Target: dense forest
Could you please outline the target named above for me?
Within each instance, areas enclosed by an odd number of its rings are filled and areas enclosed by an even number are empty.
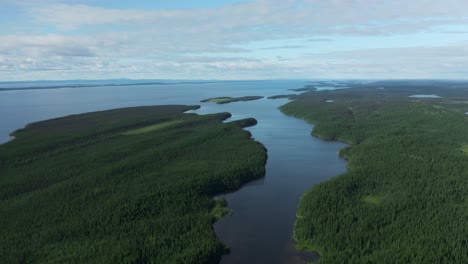
[[[310,90],[281,108],[284,113],[302,118],[316,125],[312,131],[313,135],[326,139],[348,142],[351,146],[341,150],[340,155],[349,160],[347,173],[315,186],[302,197],[298,210],[294,233],[298,249],[315,250],[321,254],[320,263],[468,263],[468,115],[468,90],[454,82],[449,85],[400,82],[383,82],[357,85],[351,89],[316,91],[312,86],[302,91]],[[410,98],[416,94],[435,94],[442,98]]]
[[[0,254],[2,263],[217,263],[227,249],[216,237],[212,225],[216,218],[225,214],[226,201],[213,199],[214,195],[237,188],[243,183],[263,175],[267,152],[261,144],[252,140],[249,133],[243,127],[256,124],[256,119],[222,123],[230,114],[224,113],[201,116],[182,112],[197,107],[185,106],[153,106],[121,109],[83,114],[34,123],[14,133],[16,139],[0,147]]]

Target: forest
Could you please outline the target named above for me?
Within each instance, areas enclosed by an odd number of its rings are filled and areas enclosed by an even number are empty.
[[[226,104],[235,102],[248,101],[258,100],[263,98],[263,96],[244,96],[240,97],[217,97],[201,100],[201,102],[211,102],[219,104]]]
[[[299,117],[316,125],[311,134],[327,140],[337,140],[349,143],[349,147],[342,149],[339,154],[348,161],[348,172],[311,188],[301,199],[294,229],[294,237],[297,249],[317,251],[321,256],[319,263],[468,263],[468,156],[466,152],[468,141],[468,95],[466,87],[460,87],[456,82],[442,83],[375,82],[377,83],[351,85],[352,89],[326,90],[318,91],[312,86],[302,90],[307,92],[294,97],[293,101],[281,107],[281,111],[289,115]],[[435,94],[441,98],[410,98],[416,94]]]
[[[226,201],[212,198],[218,194],[239,188],[243,183],[263,176],[265,172],[266,150],[261,144],[251,139],[251,134],[241,128],[256,124],[255,118],[223,123],[230,113],[203,115],[182,113],[198,106],[171,105],[126,108],[82,114],[33,123],[13,133],[16,139],[0,146],[0,253],[2,263],[216,263],[228,249],[217,239],[212,226],[214,221],[226,213]]]

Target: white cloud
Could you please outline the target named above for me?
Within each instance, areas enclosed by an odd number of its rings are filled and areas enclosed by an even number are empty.
[[[57,4],[49,6],[35,7],[30,10],[31,15],[39,22],[52,25],[58,28],[69,30],[92,25],[118,25],[137,26],[142,25],[169,32],[180,33],[199,33],[207,31],[215,31],[248,29],[261,33],[262,29],[269,30],[282,35],[309,33],[317,32],[324,33],[334,33],[336,28],[344,25],[348,28],[363,27],[380,27],[379,23],[389,23],[393,25],[402,25],[401,30],[407,31],[408,25],[417,24],[419,29],[423,18],[426,28],[436,24],[453,23],[465,23],[468,15],[468,2],[464,0],[419,0],[415,1],[393,0],[288,0],[276,1],[260,0],[255,2],[212,8],[164,10],[153,10],[153,11],[134,9],[119,10],[83,5]]]
[[[314,77],[333,76],[337,77],[394,76],[415,77],[430,73],[436,75],[437,64],[441,65],[439,75],[464,74],[458,67],[468,67],[464,61],[467,51],[463,44],[447,47],[432,47],[428,46],[386,49],[373,48],[364,45],[362,49],[345,52],[329,52],[322,55],[298,56],[299,52],[309,46],[336,43],[337,38],[344,35],[375,37],[384,35],[413,34],[420,32],[438,31],[437,27],[445,25],[468,26],[468,0],[417,0],[413,1],[391,0],[263,0],[213,8],[158,10],[125,9],[112,9],[92,6],[92,0],[69,0],[19,1],[3,0],[5,4],[22,6],[25,15],[22,33],[6,35],[0,35],[0,68],[4,73],[0,79],[34,78],[40,76],[44,78],[56,78],[49,71],[55,71],[64,77],[83,76],[91,78],[102,76],[112,77],[175,78],[219,78]],[[304,38],[306,43],[275,43],[279,40]],[[265,45],[253,48],[244,48],[247,44],[262,41]],[[46,34],[38,33],[38,28],[53,28]],[[466,30],[450,31],[452,35],[465,34]],[[259,56],[256,51],[272,54]]]
[[[327,78],[384,78],[388,79],[409,78],[460,78],[465,79],[468,74],[468,45],[459,45],[455,46],[418,47],[404,48],[383,48],[352,50],[344,52],[334,52],[322,54],[308,54],[303,56],[304,61],[313,61],[320,65],[318,72]]]

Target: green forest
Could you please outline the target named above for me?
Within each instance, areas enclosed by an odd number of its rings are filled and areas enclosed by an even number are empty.
[[[217,97],[201,100],[201,102],[210,102],[220,104],[226,104],[236,102],[249,101],[258,100],[263,98],[263,96],[245,96],[241,97]]]
[[[199,116],[182,112],[198,107],[173,105],[126,108],[76,115],[34,123],[13,133],[16,139],[0,146],[0,254],[2,263],[217,263],[227,249],[217,238],[212,227],[214,221],[226,213],[224,200],[212,199],[217,194],[239,188],[243,183],[263,176],[267,150],[260,144],[251,139],[251,134],[241,128],[256,124],[256,119],[251,119],[222,123],[231,114],[223,113]]]
[[[312,87],[281,108],[284,113],[302,118],[316,125],[311,134],[324,139],[348,142],[350,146],[341,150],[339,154],[348,161],[348,172],[315,186],[302,197],[299,205],[294,231],[298,249],[317,251],[321,256],[319,263],[468,263],[468,116],[463,112],[468,112],[468,94],[465,88],[458,88],[454,86],[418,84],[410,86],[395,82],[385,82],[356,86],[351,89],[317,91]],[[442,98],[411,98],[407,96],[417,94],[436,94]]]

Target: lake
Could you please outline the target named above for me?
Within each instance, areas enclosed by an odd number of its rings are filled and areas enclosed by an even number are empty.
[[[286,99],[271,100],[267,99],[218,105],[213,103],[199,103],[202,99],[221,96],[242,96],[253,95],[268,96],[292,93],[288,89],[304,87],[305,81],[242,81],[196,84],[149,85],[108,87],[73,88],[46,90],[8,91],[0,92],[0,142],[9,141],[9,133],[31,122],[72,114],[122,107],[161,104],[199,104],[201,108],[193,112],[201,114],[220,112],[231,112],[232,116],[231,120],[252,117],[258,119],[258,125],[246,129],[251,132],[254,139],[262,143],[268,149],[268,158],[265,178],[246,185],[237,191],[223,196],[227,199],[229,209],[233,211],[233,215],[224,217],[215,224],[215,230],[220,239],[231,248],[231,254],[224,256],[221,263],[304,263],[317,257],[311,253],[303,254],[294,250],[292,235],[296,209],[301,196],[314,185],[346,171],[346,162],[337,155],[338,150],[346,145],[342,143],[320,140],[310,135],[313,126],[299,119],[282,114],[277,108],[286,103]]]

